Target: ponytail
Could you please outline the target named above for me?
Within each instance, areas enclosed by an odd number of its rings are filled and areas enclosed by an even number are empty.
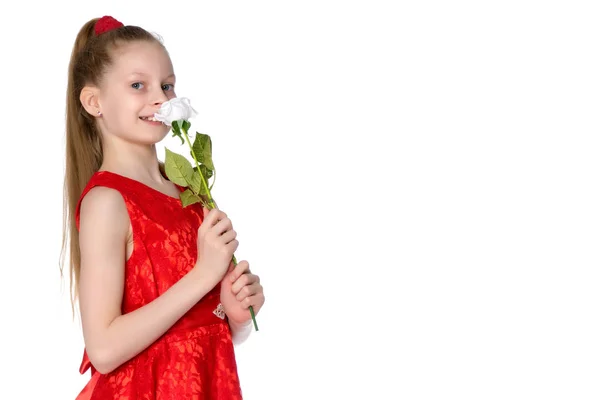
[[[66,130],[65,169],[63,193],[63,236],[60,260],[60,273],[64,276],[66,248],[69,250],[69,286],[71,298],[72,312],[78,296],[78,286],[81,261],[78,232],[75,215],[77,205],[85,187],[94,173],[98,171],[103,161],[102,137],[94,117],[85,110],[80,100],[80,94],[85,85],[99,85],[106,69],[112,62],[111,53],[119,44],[135,41],[149,41],[161,43],[156,37],[142,28],[134,26],[120,26],[100,34],[95,32],[97,17],[84,24],[78,33],[72,51],[68,71],[68,81],[66,97]]]

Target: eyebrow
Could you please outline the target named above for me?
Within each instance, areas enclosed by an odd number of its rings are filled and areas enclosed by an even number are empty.
[[[130,76],[143,76],[145,77],[149,75],[141,72],[134,72],[129,75]],[[175,78],[175,74],[174,73],[166,77],[166,79],[171,78]]]

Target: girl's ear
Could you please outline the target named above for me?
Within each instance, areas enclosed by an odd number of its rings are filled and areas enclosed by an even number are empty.
[[[102,113],[99,103],[98,98],[98,88],[91,86],[85,86],[82,90],[80,94],[80,100],[84,108],[87,112],[93,116],[100,116]]]

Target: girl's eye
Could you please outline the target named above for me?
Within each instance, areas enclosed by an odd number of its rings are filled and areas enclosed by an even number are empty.
[[[174,85],[170,84],[164,84],[162,88],[163,88],[164,91],[173,90]]]
[[[132,89],[133,88],[136,89],[140,89],[143,85],[142,83],[138,82],[131,84]]]

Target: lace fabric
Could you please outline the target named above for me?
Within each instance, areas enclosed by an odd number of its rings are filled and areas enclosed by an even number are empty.
[[[100,374],[93,367],[85,351],[79,373],[93,372],[90,380],[76,400],[139,399],[165,400],[170,399],[202,399],[230,400],[242,398],[233,345],[232,334],[220,302],[220,285],[217,285],[157,341],[135,357],[108,374]],[[100,186],[110,187],[120,192],[126,204],[133,230],[134,251],[125,264],[125,280],[122,313],[129,313],[147,304],[166,291],[193,267],[197,258],[197,232],[202,220],[202,207],[198,204],[183,208],[180,200],[158,191],[138,181],[107,171],[100,171],[93,175],[80,198],[76,214],[76,224],[79,229],[79,206],[83,198],[93,187]]]

